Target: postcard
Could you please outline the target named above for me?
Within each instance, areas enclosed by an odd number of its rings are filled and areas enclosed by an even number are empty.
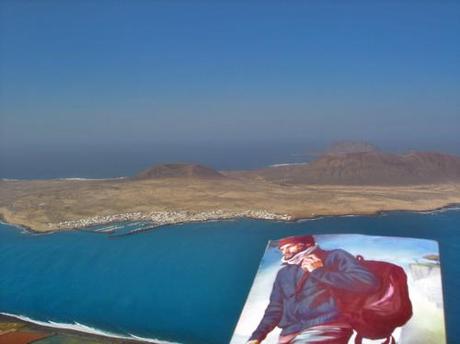
[[[399,344],[418,343],[446,343],[445,333],[441,268],[437,241],[422,239],[351,234],[329,235],[320,234],[287,237],[269,242],[231,340],[231,344],[257,343],[272,344],[332,343],[342,344],[373,343]]]

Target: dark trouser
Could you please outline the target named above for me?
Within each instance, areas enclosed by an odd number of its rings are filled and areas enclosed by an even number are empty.
[[[285,344],[314,344],[318,343],[325,344],[347,344],[349,340],[353,333],[353,331],[349,325],[345,324],[337,323],[338,324],[330,323],[332,324],[314,326],[307,329],[297,334]]]

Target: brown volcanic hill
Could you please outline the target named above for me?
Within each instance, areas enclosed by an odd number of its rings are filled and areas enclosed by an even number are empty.
[[[356,153],[375,152],[379,151],[378,147],[372,144],[366,142],[358,141],[338,141],[329,147],[327,151],[322,154],[338,155],[342,155],[352,153]]]
[[[225,176],[220,173],[212,168],[197,164],[174,163],[172,164],[162,164],[153,166],[145,170],[134,176],[134,179],[147,179],[170,178],[191,178],[210,179],[225,178]]]
[[[249,172],[241,172],[235,177],[245,177],[262,179],[277,183],[290,184],[371,185],[405,185],[456,182],[460,181],[460,157],[440,153],[418,152],[402,155],[388,153],[377,151],[337,154],[326,154],[308,164],[298,165],[290,165],[266,168]]]

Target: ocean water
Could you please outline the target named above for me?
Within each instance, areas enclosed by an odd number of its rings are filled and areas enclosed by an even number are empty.
[[[308,162],[315,158],[332,143],[326,139],[297,139],[246,141],[239,139],[230,142],[218,141],[188,142],[150,142],[148,137],[145,142],[136,144],[120,143],[79,144],[75,145],[64,143],[60,144],[15,146],[6,144],[0,145],[0,178],[17,179],[80,178],[109,178],[133,175],[155,164],[178,162],[200,163],[219,170],[232,170],[261,168],[274,164]],[[373,142],[384,150],[397,153],[402,153],[413,150],[439,151],[451,154],[460,155],[460,142],[452,142],[440,143],[425,141],[421,143],[392,141]]]
[[[192,344],[228,344],[268,240],[305,233],[355,233],[426,238],[439,240],[443,277],[448,343],[460,343],[460,300],[458,293],[460,284],[460,208],[452,208],[447,210],[425,213],[394,212],[376,216],[331,217],[293,223],[245,220],[198,223],[163,227],[130,235],[116,235],[127,232],[126,224],[122,224],[112,232],[75,231],[41,235],[27,233],[6,224],[0,224],[0,312],[18,315],[55,326],[69,326],[86,331],[97,331],[128,337],[157,338],[165,341]],[[138,225],[131,225],[130,230]]]
[[[221,170],[244,169],[253,169],[279,163],[292,163],[309,161],[316,153],[320,151],[322,146],[315,142],[300,142],[296,140],[284,142],[244,142],[222,143],[216,142],[188,143],[150,143],[131,145],[87,145],[73,146],[59,145],[40,147],[9,147],[0,145],[0,178],[21,179],[39,179],[76,177],[93,178],[108,178],[133,175],[155,164],[177,162],[200,163]]]

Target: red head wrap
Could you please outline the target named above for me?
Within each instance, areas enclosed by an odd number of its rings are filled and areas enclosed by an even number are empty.
[[[287,244],[294,244],[303,243],[307,246],[312,246],[316,243],[312,235],[305,235],[303,236],[292,236],[280,239],[278,243],[278,247],[281,247]]]

